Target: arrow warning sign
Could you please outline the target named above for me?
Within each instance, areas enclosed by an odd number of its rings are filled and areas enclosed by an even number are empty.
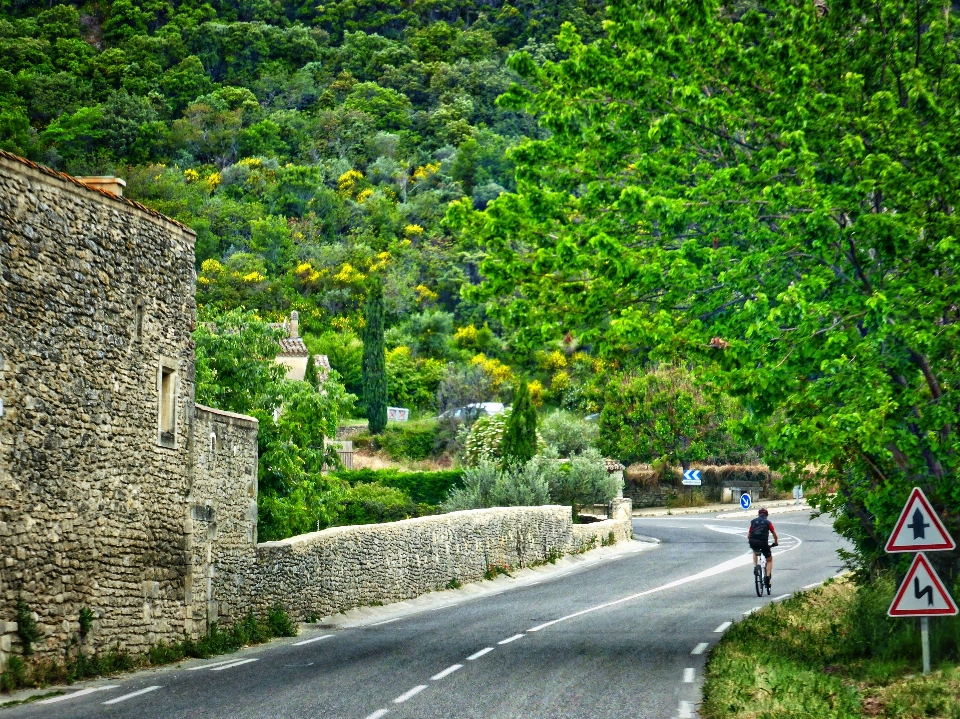
[[[885,547],[887,553],[931,551],[947,551],[955,549],[956,545],[920,488],[914,488]]]
[[[952,616],[958,614],[958,608],[933,568],[923,553],[918,553],[915,558],[888,611],[888,616],[897,617]]]

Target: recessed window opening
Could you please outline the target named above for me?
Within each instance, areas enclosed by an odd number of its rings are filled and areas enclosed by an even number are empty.
[[[135,337],[136,341],[140,341],[142,339],[143,325],[143,318],[144,312],[142,303],[137,303],[135,310]]]
[[[160,370],[159,397],[159,441],[162,446],[175,447],[176,427],[176,409],[177,371],[173,367],[161,365]]]

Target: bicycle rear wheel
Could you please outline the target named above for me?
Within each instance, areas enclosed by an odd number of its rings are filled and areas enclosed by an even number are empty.
[[[762,597],[763,593],[764,585],[765,569],[762,564],[758,564],[755,568],[754,574],[755,580],[755,589],[758,597]]]

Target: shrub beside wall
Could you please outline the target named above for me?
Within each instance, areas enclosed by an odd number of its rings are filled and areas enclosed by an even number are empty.
[[[451,489],[462,486],[463,480],[463,470],[448,470],[432,472],[405,472],[389,469],[380,470],[361,469],[357,470],[346,470],[335,473],[335,476],[346,481],[351,485],[378,483],[386,487],[392,487],[406,492],[414,503],[437,506],[443,502]]]

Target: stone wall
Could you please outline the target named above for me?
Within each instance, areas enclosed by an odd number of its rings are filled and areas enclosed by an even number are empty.
[[[617,541],[627,541],[632,535],[630,520],[610,520],[587,525],[572,525],[569,506],[499,508],[465,511],[376,525],[337,527],[257,546],[255,564],[235,560],[235,555],[218,564],[216,586],[222,616],[236,619],[249,611],[262,612],[279,603],[295,621],[335,614],[358,606],[401,601],[447,587],[451,580],[466,583],[482,579],[490,564],[505,564],[515,567],[542,563],[559,554],[589,550],[609,541],[611,531]]]
[[[193,346],[190,334],[195,322],[193,232],[133,202],[83,186],[78,181],[0,152],[0,529],[0,618],[3,622],[2,652],[16,643],[15,607],[19,596],[36,614],[44,639],[36,647],[40,656],[57,654],[77,634],[79,609],[87,607],[98,617],[93,630],[101,647],[120,641],[132,651],[142,650],[158,639],[180,638],[190,629],[183,602],[187,566],[183,548],[186,495],[191,482],[190,419],[193,403]],[[169,402],[161,412],[161,387],[166,387]]]

